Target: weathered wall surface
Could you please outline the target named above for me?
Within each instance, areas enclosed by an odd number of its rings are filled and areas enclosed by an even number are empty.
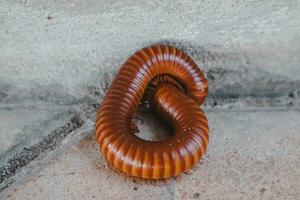
[[[16,1],[5,1],[1,0],[0,17],[0,73],[1,99],[12,93],[13,88],[18,89],[18,95],[37,95],[52,100],[60,97],[69,101],[84,97],[88,88],[102,89],[106,82],[110,83],[112,74],[114,74],[127,57],[140,48],[147,45],[160,42],[173,44],[184,49],[195,59],[198,64],[203,64],[203,68],[210,80],[211,93],[220,96],[266,96],[287,95],[291,93],[297,94],[300,83],[300,19],[299,4],[297,0],[283,1],[274,1],[270,0],[258,1],[223,1],[219,0],[209,1],[140,1],[132,0],[124,2],[114,1],[77,0],[51,1],[34,1],[30,0]]]

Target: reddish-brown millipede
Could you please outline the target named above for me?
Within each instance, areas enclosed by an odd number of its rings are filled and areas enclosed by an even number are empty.
[[[209,138],[209,130],[207,120],[203,112],[199,107],[203,102],[207,94],[208,88],[207,80],[201,71],[188,55],[174,47],[163,45],[156,45],[141,49],[131,56],[123,65],[110,86],[97,114],[96,125],[96,137],[102,152],[106,159],[116,168],[121,171],[132,176],[147,179],[163,179],[178,175],[183,172],[188,171],[193,165],[197,163],[206,150]],[[131,128],[132,118],[139,104],[143,100],[149,101],[152,108],[156,110],[159,114],[169,122],[174,130],[172,135],[169,139],[162,141],[147,141],[140,138],[133,134]]]

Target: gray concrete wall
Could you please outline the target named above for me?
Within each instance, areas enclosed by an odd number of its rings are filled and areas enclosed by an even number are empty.
[[[299,85],[300,73],[300,21],[299,2],[294,0],[286,1],[275,0],[253,1],[142,1],[131,0],[126,2],[89,0],[85,1],[34,1],[30,0],[14,1],[5,1],[1,0],[0,17],[0,73],[1,99],[7,94],[13,93],[10,89],[15,88],[18,94],[26,96],[30,94],[54,99],[60,96],[79,99],[85,96],[88,88],[102,89],[104,82],[110,83],[112,74],[116,72],[129,55],[144,46],[155,43],[171,43],[186,50],[199,64],[203,64],[203,70],[209,74],[211,94],[220,95],[266,95],[285,95],[296,90]]]

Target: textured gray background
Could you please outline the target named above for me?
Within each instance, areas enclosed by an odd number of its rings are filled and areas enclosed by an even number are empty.
[[[59,96],[69,94],[79,98],[85,95],[86,88],[93,87],[101,88],[102,83],[110,73],[115,73],[128,56],[140,48],[147,45],[160,42],[168,42],[184,48],[195,59],[198,64],[203,63],[205,72],[209,72],[216,75],[216,81],[211,81],[211,88],[214,93],[218,89],[228,90],[225,83],[234,88],[232,93],[252,94],[268,92],[271,83],[279,84],[280,80],[292,85],[295,81],[299,86],[300,72],[300,22],[299,17],[300,9],[298,1],[265,0],[261,1],[217,1],[140,1],[132,0],[124,2],[87,0],[39,1],[26,0],[10,1],[1,0],[0,37],[0,81],[5,93],[9,93],[9,88],[14,86],[18,89],[29,91],[47,96],[45,88]],[[229,77],[223,77],[224,84],[219,84],[219,77],[224,73],[231,73]],[[274,93],[284,93],[275,89]],[[251,87],[244,92],[246,86]]]

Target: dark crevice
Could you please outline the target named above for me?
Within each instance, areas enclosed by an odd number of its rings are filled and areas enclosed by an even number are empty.
[[[10,185],[13,181],[10,180],[5,183],[4,182],[14,175],[17,171],[19,169],[25,166],[41,154],[47,150],[52,150],[59,144],[60,144],[63,139],[75,129],[79,128],[85,123],[81,120],[79,116],[75,116],[65,125],[57,129],[48,135],[35,145],[28,147],[22,148],[24,149],[14,155],[3,164],[0,167],[0,191],[1,191]]]

